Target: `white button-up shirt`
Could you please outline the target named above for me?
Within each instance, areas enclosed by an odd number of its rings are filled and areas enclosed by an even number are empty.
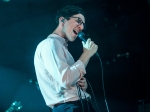
[[[69,52],[67,48],[67,44],[64,38],[61,37],[55,34],[51,34],[46,39],[39,43],[35,52],[34,60],[34,64],[37,78],[41,92],[47,105],[53,108],[54,105],[58,103],[62,103],[70,101],[75,101],[79,99],[76,86],[76,82],[86,73],[85,67],[82,61],[78,60],[79,61],[75,62],[72,56]],[[86,97],[90,97],[90,95],[86,93],[85,92]],[[84,98],[84,94],[82,91],[81,96],[82,94],[82,98]]]

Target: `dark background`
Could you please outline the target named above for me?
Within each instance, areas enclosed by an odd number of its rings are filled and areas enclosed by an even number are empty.
[[[23,107],[18,111],[23,112],[50,112],[42,96],[35,83],[30,83],[29,80],[36,80],[36,76],[33,62],[35,49],[38,43],[45,38],[54,30],[56,26],[54,21],[57,10],[66,5],[76,5],[82,7],[86,13],[86,20],[87,30],[83,32],[86,34],[86,38],[91,38],[99,47],[98,51],[103,64],[103,74],[99,59],[95,56],[92,57],[87,67],[87,72],[86,77],[91,84],[97,101],[100,112],[107,112],[105,102],[103,87],[104,82],[105,92],[109,109],[110,112],[144,112],[142,104],[142,100],[145,104],[149,104],[150,94],[150,76],[149,66],[150,68],[149,59],[150,55],[149,46],[149,27],[150,21],[149,16],[150,4],[150,0],[78,0],[11,0],[8,2],[1,0],[0,3],[0,111],[2,112],[8,109],[14,101],[20,101]],[[81,41],[77,38],[75,42],[69,42],[69,50],[77,61],[82,52],[82,46]],[[150,112],[150,108],[148,106],[144,111]],[[92,96],[92,105],[96,108],[94,101]],[[91,94],[90,88],[88,88],[88,92]]]

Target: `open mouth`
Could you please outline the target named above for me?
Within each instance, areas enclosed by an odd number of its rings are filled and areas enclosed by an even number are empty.
[[[78,34],[77,31],[73,30],[73,32],[77,35]]]

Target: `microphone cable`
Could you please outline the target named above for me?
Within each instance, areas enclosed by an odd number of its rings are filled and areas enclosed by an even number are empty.
[[[102,71],[102,82],[103,92],[105,101],[106,109],[107,107],[107,112],[109,112],[109,109],[108,104],[106,99],[105,90],[104,84],[103,71],[103,67],[101,59],[98,53],[96,53],[96,55],[99,59]],[[98,111],[99,112],[100,112],[99,108],[98,107],[96,99],[91,85],[89,81],[86,79],[90,87],[94,100],[96,107]]]
[[[88,100],[83,89],[81,88],[80,87],[77,83],[76,83],[78,94],[82,107],[83,112],[85,112],[85,111],[84,108],[85,110],[82,100],[81,90],[84,94],[84,98],[85,96],[86,101],[88,101]],[[88,108],[88,112],[91,112],[89,110],[89,106],[88,102],[86,102]]]
[[[84,94],[84,98],[85,96],[86,101],[88,101],[88,100],[83,89],[81,89],[79,85],[76,83],[78,94],[82,107],[83,112],[85,112],[85,111],[84,108],[85,110],[82,100],[81,90]],[[94,93],[91,85],[89,81],[86,79],[91,89],[94,99],[98,112],[100,112],[98,107]],[[89,110],[89,106],[88,102],[85,103],[87,103],[88,112],[91,112]]]
[[[82,112],[86,112],[84,110],[84,106],[82,101],[82,97],[80,89],[80,87],[76,82],[77,92],[82,106]]]
[[[101,67],[102,73],[102,82],[103,92],[105,101],[106,109],[107,107],[107,112],[109,112],[109,109],[107,101],[105,92],[104,81],[103,68],[102,62],[100,57],[97,51],[96,55],[99,59]],[[89,84],[90,84],[90,83],[89,82]]]
[[[105,87],[104,87],[103,65],[102,65],[102,62],[101,59],[97,51],[95,55],[99,58],[100,64],[101,65],[101,69],[102,69],[102,87],[103,87],[103,94],[104,94],[105,104],[107,109],[107,112],[109,112],[108,103],[107,104],[106,95],[105,95]],[[80,32],[78,33],[78,36],[83,41],[86,43],[86,40],[84,39],[85,34],[83,32]],[[95,99],[94,92],[93,95]],[[96,100],[95,100],[95,103],[98,104],[96,103]],[[89,83],[90,86],[90,83]],[[97,106],[98,109],[98,106]],[[91,89],[93,91],[93,90]],[[88,82],[89,82],[89,81]],[[92,88],[92,87],[91,88]],[[98,110],[99,110],[99,109]]]
[[[98,111],[99,112],[100,112],[98,107],[96,99],[91,85],[90,82],[86,79],[89,85],[92,92],[92,93],[96,107]]]

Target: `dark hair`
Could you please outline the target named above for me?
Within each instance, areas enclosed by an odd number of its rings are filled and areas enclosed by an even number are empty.
[[[59,19],[61,16],[68,20],[71,18],[68,18],[76,14],[83,14],[81,15],[85,16],[85,14],[82,8],[81,8],[77,6],[70,6],[68,5],[66,6],[61,9],[57,11],[57,14],[55,20],[55,21],[58,26],[59,20]]]

